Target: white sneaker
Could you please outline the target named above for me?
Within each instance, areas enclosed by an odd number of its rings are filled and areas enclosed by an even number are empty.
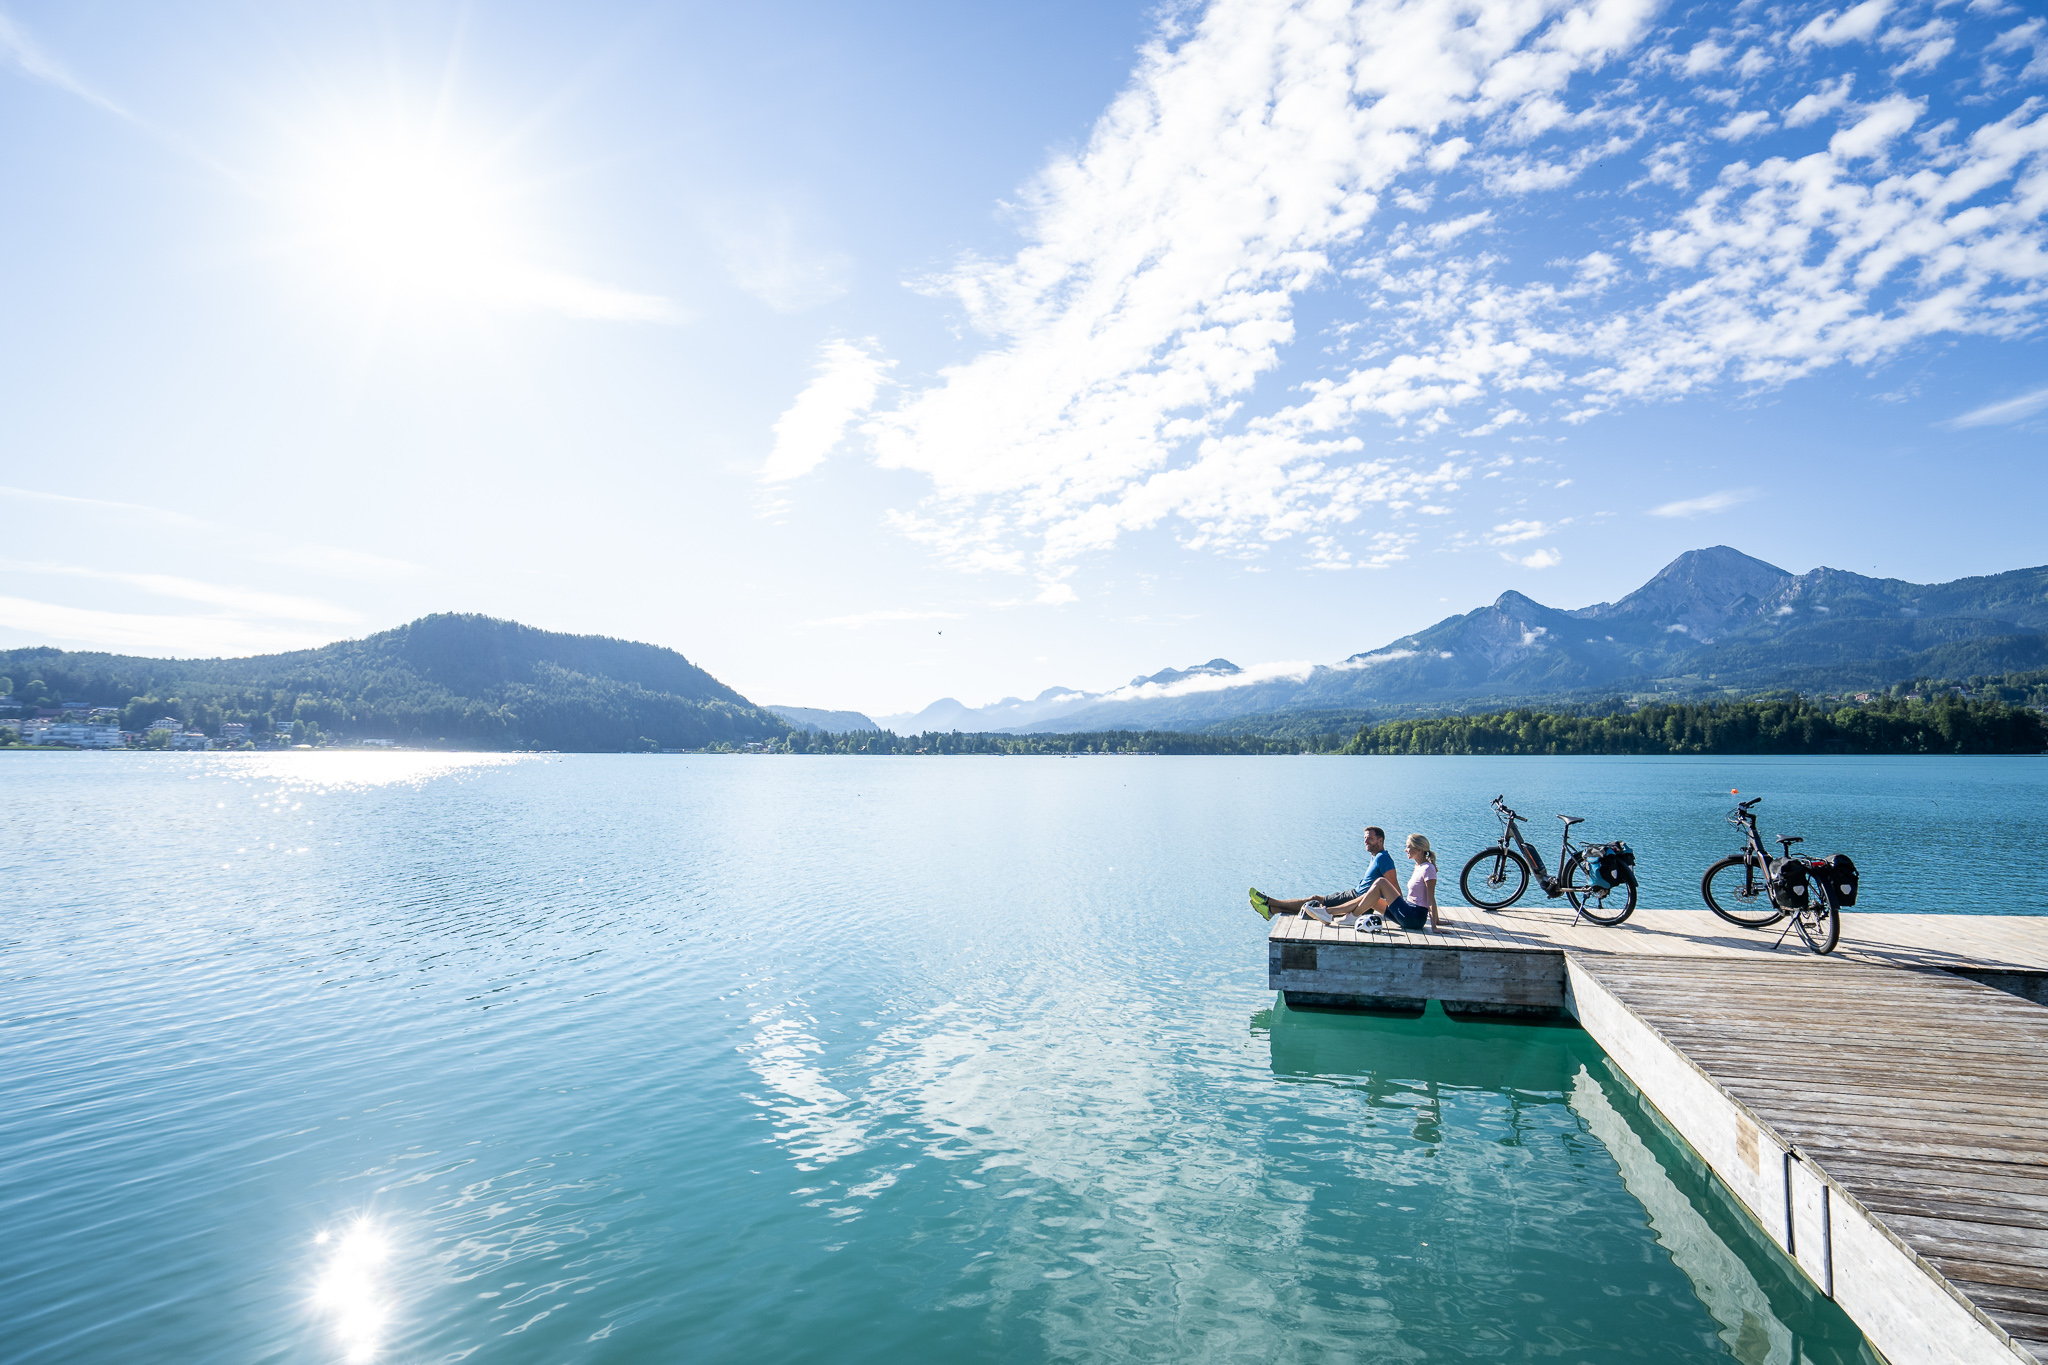
[[[1334,926],[1334,921],[1330,914],[1320,905],[1310,904],[1303,907],[1303,912],[1324,924]]]
[[[1358,927],[1358,916],[1354,913],[1352,914],[1347,914],[1338,921],[1338,927],[1343,927],[1349,929]]]

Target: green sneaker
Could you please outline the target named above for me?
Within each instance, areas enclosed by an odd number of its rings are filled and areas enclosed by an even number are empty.
[[[1248,893],[1252,907],[1263,919],[1270,920],[1273,912],[1267,898],[1255,888],[1251,888]]]

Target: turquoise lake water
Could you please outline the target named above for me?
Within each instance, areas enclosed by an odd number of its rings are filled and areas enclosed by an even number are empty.
[[[23,754],[0,757],[0,875],[0,1304],[10,1362],[1245,1360],[1869,1361],[1854,1327],[1803,1287],[1576,1028],[1288,1012],[1264,987],[1264,934],[1243,889],[1324,890],[1357,876],[1360,823],[1431,833],[1451,866],[1492,833],[1485,800],[1503,790],[1549,848],[1562,804],[1640,848],[1647,904],[1696,905],[1698,871],[1733,845],[1726,788],[1766,796],[1764,825],[1858,857],[1868,910],[2036,911],[2048,900],[2042,872],[1955,875],[2030,835],[2048,772],[2039,760],[1499,760],[562,757],[315,753],[268,756]]]

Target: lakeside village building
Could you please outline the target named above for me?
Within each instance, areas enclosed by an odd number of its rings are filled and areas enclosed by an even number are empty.
[[[106,750],[146,746],[158,732],[168,734],[167,748],[177,750],[236,749],[252,738],[249,725],[231,722],[221,725],[219,737],[210,737],[197,730],[187,730],[182,720],[172,717],[161,718],[139,733],[119,729],[119,708],[105,707],[86,709],[68,704],[60,712],[19,718],[0,715],[0,734],[12,731],[11,739],[24,744]],[[282,721],[275,726],[274,739],[290,742],[291,723]]]

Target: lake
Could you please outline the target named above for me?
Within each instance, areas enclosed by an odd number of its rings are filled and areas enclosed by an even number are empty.
[[[1264,987],[1264,935],[1244,888],[1299,894],[1355,880],[1362,822],[1432,835],[1448,877],[1495,830],[1485,802],[1503,791],[1549,852],[1558,809],[1638,848],[1646,905],[1697,905],[1699,871],[1735,846],[1727,790],[1765,796],[1763,826],[1858,858],[1865,890],[1844,928],[1885,909],[2039,912],[2048,884],[2038,862],[1980,877],[1978,862],[2023,847],[2048,783],[2035,759],[878,758],[527,756],[321,752],[268,755],[0,755],[5,917],[0,935],[0,1293],[10,1361],[1037,1361],[1053,1359],[1870,1361],[1854,1327],[1795,1276],[1576,1028],[1288,1012]]]

